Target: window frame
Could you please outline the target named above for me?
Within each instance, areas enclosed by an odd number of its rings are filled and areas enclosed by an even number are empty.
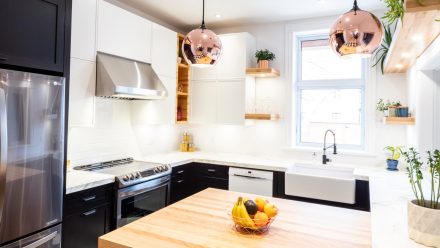
[[[294,114],[296,120],[295,137],[295,144],[299,147],[322,147],[323,143],[305,142],[301,141],[301,96],[302,90],[319,89],[361,89],[361,145],[340,145],[337,147],[348,150],[366,150],[366,86],[365,88],[367,71],[366,68],[367,64],[365,59],[362,59],[361,66],[361,78],[357,79],[339,79],[317,80],[302,80],[302,48],[301,44],[303,41],[324,39],[328,39],[328,35],[324,34],[313,34],[311,35],[306,35],[296,36],[296,43],[294,42],[296,54],[296,77],[296,83],[294,87],[295,95],[296,99],[295,103]],[[338,138],[336,133],[336,142],[338,142]]]

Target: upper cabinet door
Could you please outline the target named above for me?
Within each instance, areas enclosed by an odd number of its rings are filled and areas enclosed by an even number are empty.
[[[222,42],[222,46],[223,48],[221,57],[218,62],[217,67],[218,79],[241,79],[245,78],[246,74],[246,66],[247,68],[246,59],[247,55],[246,38],[243,34],[228,34],[226,35],[221,35],[220,38]]]
[[[191,116],[190,117],[191,123],[204,124],[217,123],[217,81],[191,81],[191,91],[190,112]]]
[[[0,10],[0,64],[10,65],[50,71],[59,72],[64,72],[65,25],[66,7],[65,0],[2,0]]]
[[[71,45],[71,57],[91,61],[96,61],[96,30],[97,0],[72,0],[72,22]]]
[[[195,67],[191,67],[191,80],[197,80],[195,81],[204,80],[209,80],[213,81],[217,80],[217,75],[218,77],[217,70],[217,65],[214,65],[216,66],[205,68]]]
[[[244,124],[245,120],[244,118],[245,114],[245,103],[246,99],[245,94],[245,80],[239,80],[237,81],[219,81],[217,91],[217,123],[226,124]]]
[[[151,35],[152,23],[145,19],[130,12],[109,3],[103,0],[100,0],[98,8],[98,50],[107,53],[143,62],[150,63],[151,61]]]
[[[177,44],[177,33],[162,26],[154,23],[152,26],[152,66],[156,73],[162,76],[171,77],[176,78]],[[174,91],[176,89],[170,89]]]

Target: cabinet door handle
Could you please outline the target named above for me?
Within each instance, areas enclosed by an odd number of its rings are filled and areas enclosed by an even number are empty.
[[[97,210],[96,212],[96,209],[95,209],[82,213],[82,216],[86,216],[84,217],[90,216],[96,214]]]
[[[88,202],[96,199],[96,195],[91,195],[93,196],[86,197],[82,199],[84,203],[85,202]]]
[[[178,180],[177,183],[179,184],[183,182],[184,182],[183,178],[182,180]]]
[[[175,173],[180,174],[184,173],[184,170],[180,170]]]
[[[208,172],[216,172],[216,169],[208,169]]]

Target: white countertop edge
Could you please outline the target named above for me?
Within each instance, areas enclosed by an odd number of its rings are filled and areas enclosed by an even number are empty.
[[[114,177],[109,179],[104,179],[78,185],[69,187],[66,186],[66,194],[70,194],[81,191],[96,187],[112,183],[116,182],[115,181]]]

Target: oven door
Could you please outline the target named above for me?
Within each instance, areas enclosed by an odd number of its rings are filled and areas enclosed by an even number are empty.
[[[117,201],[117,227],[119,228],[140,218],[165,207],[169,204],[170,194],[170,175],[159,178],[118,190]]]

